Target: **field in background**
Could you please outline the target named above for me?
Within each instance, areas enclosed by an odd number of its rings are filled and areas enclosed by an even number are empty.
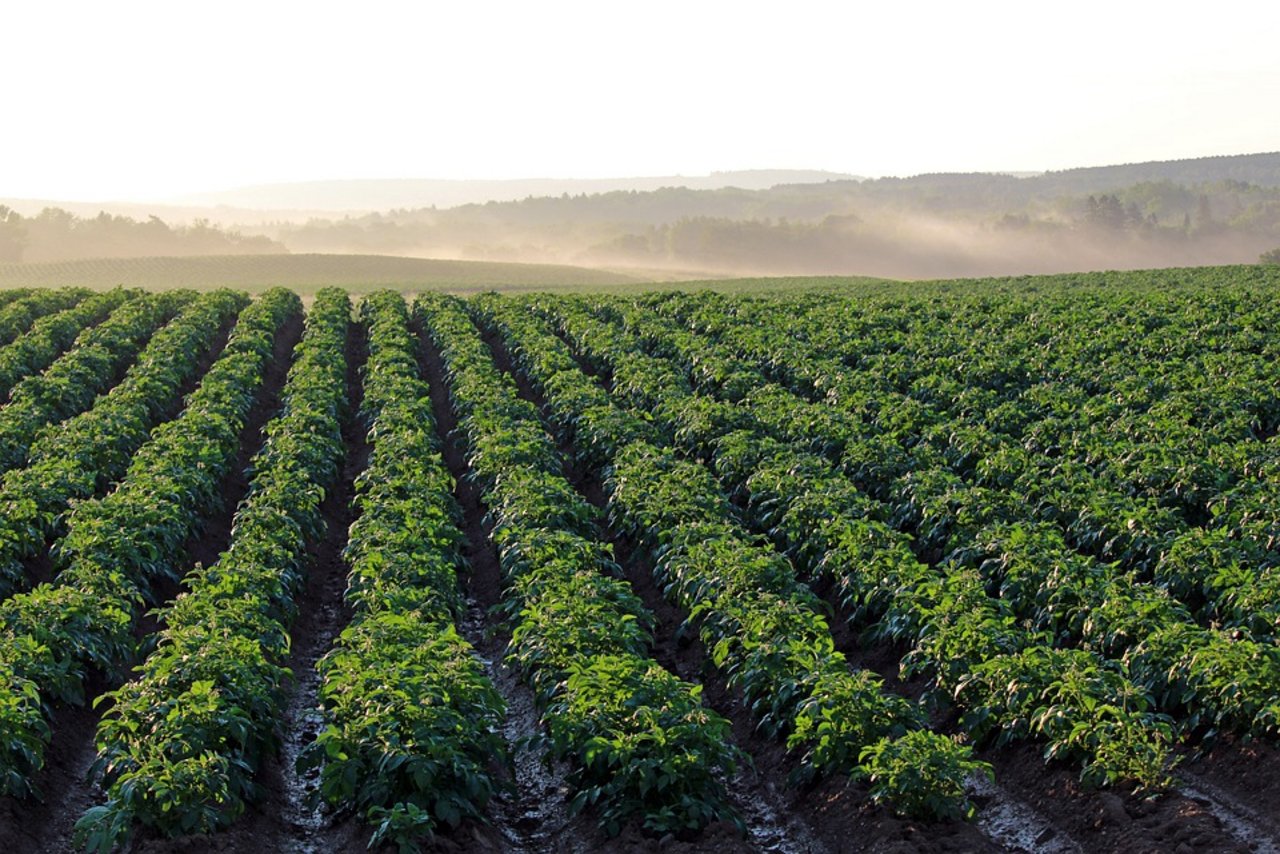
[[[713,290],[732,293],[769,293],[802,289],[830,289],[857,283],[885,283],[891,281],[866,277],[807,276],[655,281],[658,271],[630,274],[616,271],[557,265],[410,258],[374,255],[301,254],[297,255],[246,255],[85,260],[34,264],[0,264],[0,288],[79,286],[100,289],[121,285],[152,290],[234,288],[256,293],[274,286],[288,287],[306,298],[322,287],[339,286],[356,295],[389,288],[410,294],[433,291],[467,294],[490,290],[505,292],[599,292],[632,293],[679,290]]]
[[[106,259],[38,264],[0,264],[0,288],[81,286],[100,290],[121,285],[152,290],[234,288],[256,293],[273,286],[289,287],[307,299],[322,287],[339,286],[356,295],[389,288],[408,294],[437,291],[466,295],[491,290],[507,293],[531,292],[635,294],[660,291],[714,291],[737,294],[771,294],[805,291],[874,295],[939,294],[976,287],[999,291],[1118,286],[1163,289],[1179,286],[1201,286],[1214,279],[1235,284],[1262,283],[1269,275],[1267,266],[1243,265],[1118,272],[1114,271],[979,279],[954,279],[906,282],[863,276],[803,276],[653,281],[613,271],[568,266],[406,258],[392,256],[315,254]]]
[[[569,266],[442,260],[370,255],[301,254],[101,259],[33,264],[0,264],[0,288],[80,286],[100,288],[122,285],[155,289],[233,287],[256,292],[272,286],[284,286],[305,295],[325,286],[341,286],[356,294],[387,287],[405,291],[438,290],[472,291],[493,288],[505,290],[577,289],[638,283],[637,279],[617,273]]]

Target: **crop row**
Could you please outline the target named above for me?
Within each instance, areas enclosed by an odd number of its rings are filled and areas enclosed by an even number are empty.
[[[0,307],[0,346],[8,345],[25,332],[41,317],[69,308],[86,299],[92,292],[82,288],[63,288],[59,289],[42,289],[27,293]]]
[[[0,348],[0,400],[5,400],[16,383],[26,376],[42,371],[77,338],[83,330],[100,322],[113,310],[127,300],[141,296],[141,291],[128,291],[118,288],[92,296],[77,304],[36,320],[31,328],[7,346]]]
[[[0,603],[0,623],[6,631],[0,641],[0,730],[0,787],[19,795],[29,791],[31,773],[40,768],[51,733],[46,718],[54,701],[82,703],[88,668],[116,675],[135,655],[134,623],[140,608],[154,601],[152,586],[159,579],[180,577],[184,543],[220,499],[217,487],[235,457],[238,439],[262,380],[277,329],[301,306],[296,294],[274,289],[243,310],[227,345],[177,418],[158,426],[135,455],[117,489],[102,498],[75,504],[66,519],[67,532],[58,545],[62,568],[52,580]]]
[[[968,814],[972,809],[961,789],[965,776],[988,767],[972,759],[968,748],[924,729],[922,712],[905,699],[885,692],[881,679],[866,671],[851,672],[842,654],[837,651],[819,601],[796,577],[790,562],[735,523],[735,512],[706,470],[634,436],[643,431],[644,413],[623,411],[578,368],[565,345],[516,308],[495,299],[484,306],[510,342],[523,369],[542,388],[558,422],[591,455],[610,462],[610,506],[614,519],[652,552],[656,579],[670,598],[686,609],[712,656],[770,736],[787,736],[788,746],[801,752],[804,775],[849,772],[870,780],[873,798],[890,801],[905,812],[938,815]]]
[[[741,758],[729,741],[729,723],[701,704],[701,688],[681,681],[647,656],[652,617],[619,575],[609,548],[596,540],[596,513],[562,475],[562,462],[533,405],[519,397],[513,379],[501,373],[459,301],[424,297],[416,305],[427,331],[443,355],[452,399],[467,439],[470,468],[482,490],[507,587],[502,607],[513,625],[508,657],[534,687],[551,756],[571,760],[572,810],[592,806],[604,831],[614,835],[633,816],[654,833],[695,829],[717,819],[738,820],[727,801],[723,780]]]
[[[369,844],[392,843],[404,850],[442,826],[451,828],[465,818],[482,819],[485,804],[501,783],[495,774],[507,752],[501,730],[505,706],[471,647],[453,625],[462,605],[457,579],[463,536],[457,525],[460,512],[452,496],[453,480],[440,453],[427,385],[421,380],[404,300],[396,293],[382,292],[366,298],[360,309],[369,340],[361,413],[372,448],[368,466],[356,483],[359,516],[351,528],[345,554],[350,570],[346,599],[353,611],[352,619],[318,667],[322,677],[321,698],[325,727],[303,754],[302,768],[320,768],[320,795],[332,805],[353,807],[376,828]]]
[[[837,300],[821,301],[783,332],[766,321],[761,305],[685,300],[648,306],[680,319],[700,337],[723,343],[736,362],[750,362],[806,398],[822,400],[855,417],[846,426],[855,443],[882,451],[880,497],[918,493],[927,502],[929,487],[946,488],[946,481],[925,473],[945,469],[973,483],[1026,496],[1029,513],[1062,526],[1070,546],[1159,581],[1198,612],[1202,622],[1233,620],[1270,635],[1275,623],[1249,621],[1239,612],[1272,599],[1257,587],[1275,586],[1274,576],[1249,569],[1276,565],[1280,555],[1266,545],[1280,528],[1275,511],[1276,479],[1265,476],[1275,458],[1274,443],[1261,441],[1274,434],[1280,419],[1276,346],[1266,332],[1276,322],[1269,300],[1206,292],[1163,299],[1112,297],[1087,304],[1094,336],[1075,336],[1080,301],[1058,305],[1041,301],[981,314],[982,332],[959,338],[956,317],[904,319],[880,308],[860,315]]]
[[[265,428],[265,443],[253,460],[249,493],[235,513],[231,544],[212,566],[198,566],[184,578],[187,589],[158,613],[164,625],[157,648],[138,669],[138,676],[106,696],[112,704],[97,728],[98,762],[107,796],[106,803],[89,810],[76,827],[90,851],[108,851],[128,837],[135,821],[170,836],[213,831],[232,822],[259,791],[253,776],[263,755],[273,749],[288,671],[289,629],[295,610],[292,596],[301,584],[307,545],[324,533],[320,506],[326,491],[334,484],[344,452],[339,423],[346,403],[346,343],[351,307],[345,292],[327,288],[318,293],[282,393],[282,411]]]
[[[35,291],[31,288],[11,288],[0,290],[0,308],[31,295]]]
[[[30,446],[41,428],[83,411],[90,406],[97,395],[109,388],[158,328],[176,314],[195,295],[189,292],[171,292],[128,301],[118,308],[102,323],[83,332],[70,350],[53,362],[43,373],[26,377],[12,389],[8,402],[0,411],[0,473],[22,465],[27,461]]]
[[[119,384],[97,399],[89,409],[53,428],[42,431],[30,448],[28,465],[5,473],[0,483],[0,599],[28,585],[23,564],[43,551],[47,540],[60,536],[60,524],[71,501],[91,497],[122,477],[134,452],[144,443],[151,427],[175,406],[180,387],[194,379],[198,366],[208,356],[220,329],[225,328],[248,301],[243,295],[220,290],[198,297],[152,338]]]

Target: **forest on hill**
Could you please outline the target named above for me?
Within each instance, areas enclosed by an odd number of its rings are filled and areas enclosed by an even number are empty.
[[[0,204],[0,263],[47,263],[82,259],[306,253],[366,255],[564,265],[621,271],[641,278],[826,275],[861,275],[894,278],[933,278],[1253,263],[1280,249],[1280,152],[1075,169],[1037,174],[943,173],[901,178],[819,180],[825,173],[743,173],[748,187],[665,186],[657,189],[532,195],[519,200],[328,215],[300,214],[234,223],[202,217],[185,222],[116,211],[84,216],[56,206],[24,214]],[[762,175],[795,176],[804,181],[758,188]]]
[[[1261,254],[1280,245],[1280,153],[1069,170],[1024,177],[995,173],[952,174],[778,185],[766,190],[666,188],[654,191],[566,195],[436,209],[409,209],[267,227],[260,231],[297,251],[366,252],[651,269],[690,269],[730,275],[856,274],[914,278],[1255,262]]]

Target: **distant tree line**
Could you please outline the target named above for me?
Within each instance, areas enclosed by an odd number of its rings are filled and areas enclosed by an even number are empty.
[[[25,217],[7,206],[0,205],[0,263],[58,261],[91,258],[113,258],[159,256],[189,256],[235,254],[263,254],[288,252],[283,244],[262,235],[250,236],[214,226],[204,219],[185,226],[171,226],[154,216],[142,221],[103,212],[94,217],[80,217],[57,207],[44,208],[38,215]]]

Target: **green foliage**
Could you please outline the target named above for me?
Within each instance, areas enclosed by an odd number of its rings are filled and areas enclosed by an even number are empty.
[[[508,587],[501,610],[510,617],[513,633],[507,656],[534,686],[551,754],[572,760],[573,809],[592,808],[603,831],[613,836],[633,817],[654,833],[697,829],[717,819],[738,820],[725,796],[722,779],[732,771],[740,754],[727,743],[729,723],[701,705],[699,688],[677,679],[644,656],[652,619],[626,584],[611,575],[617,571],[606,546],[594,541],[596,514],[564,478],[562,460],[535,407],[518,397],[513,378],[499,371],[478,330],[456,301],[423,297],[415,307],[428,336],[441,353],[449,379],[449,391],[468,443],[468,459],[477,482],[482,485]],[[477,312],[477,323],[489,322]]]
[[[42,372],[29,374],[11,389],[7,405],[0,409],[0,471],[7,471],[28,463],[30,446],[43,426],[63,420],[87,409],[98,394],[110,387],[114,379],[137,355],[157,328],[195,296],[187,291],[174,293],[131,300],[116,308],[105,322],[83,330],[68,351],[58,358]]]
[[[352,806],[375,828],[370,845],[389,843],[410,852],[440,827],[452,827],[465,819],[484,820],[483,808],[501,782],[494,770],[507,763],[507,746],[500,730],[505,706],[472,649],[449,622],[462,608],[455,574],[463,538],[455,523],[459,514],[450,493],[453,484],[437,448],[427,386],[420,380],[404,302],[395,294],[379,293],[362,303],[361,316],[370,331],[361,413],[372,447],[368,468],[356,483],[361,514],[351,528],[345,555],[351,568],[347,598],[355,613],[350,623],[320,663],[322,713],[328,725],[300,757],[300,768],[320,768],[319,796],[330,803]]]
[[[747,534],[736,521],[735,513],[708,470],[645,442],[635,441],[596,449],[609,460],[610,521],[649,549],[656,578],[669,598],[686,609],[715,665],[724,672],[766,734],[779,737],[789,734],[788,746],[803,752],[802,777],[855,771],[861,749],[886,734],[899,735],[923,723],[917,709],[907,701],[887,695],[880,680],[868,673],[850,673],[812,593],[796,580],[793,566],[760,539]],[[688,382],[649,356],[634,360],[612,328],[577,313],[560,315],[583,325],[565,333],[595,357],[594,370],[614,376],[614,392],[639,410],[652,407],[675,440],[697,451],[715,446],[718,432],[739,430],[751,422],[722,407],[711,406],[690,418],[684,416],[690,392]],[[568,359],[564,346],[523,313],[487,299],[485,321],[502,334],[548,396],[553,419],[569,424],[586,415],[571,408],[584,401],[600,411],[590,394],[574,390],[589,382]],[[729,394],[740,396],[736,370],[707,371]],[[536,372],[545,367],[559,372],[550,376]],[[634,371],[615,371],[627,363],[636,366]]]
[[[48,537],[61,533],[59,523],[70,500],[86,498],[120,479],[127,468],[131,454],[147,440],[149,428],[171,408],[180,385],[192,379],[202,359],[212,347],[219,328],[225,326],[246,303],[244,296],[221,290],[191,301],[172,321],[156,332],[117,386],[94,401],[93,406],[55,428],[42,431],[29,449],[29,465],[6,473],[0,485],[0,591],[12,592],[25,584],[23,560],[35,555]],[[107,305],[117,304],[129,293],[114,291],[104,296]],[[148,314],[130,314],[134,323],[148,324]],[[124,310],[104,321],[103,326],[125,319]],[[71,311],[96,308],[94,297]]]
[[[795,728],[788,738],[788,747],[804,750],[799,778],[804,779],[831,772],[844,773],[857,768],[866,745],[873,745],[883,738],[898,738],[922,726],[924,722],[920,709],[905,698],[885,695],[882,679],[866,671],[851,674],[837,671],[829,675],[800,705],[795,718]]]
[[[576,812],[591,804],[598,807],[600,823],[608,835],[616,835],[630,818],[639,816],[645,829],[660,834],[699,829],[712,821],[732,815],[721,775],[732,774],[743,755],[730,741],[730,724],[700,703],[700,689],[680,681],[656,664],[635,655],[585,656],[568,666],[566,684],[546,710],[547,735],[553,756],[576,759],[573,782],[577,791],[569,806]]]
[[[207,426],[228,418],[245,418],[276,326],[295,297],[282,292],[245,312],[241,328],[188,404],[180,425],[197,424],[204,428],[197,442],[172,421],[138,451],[118,489],[106,498],[76,504],[65,520],[67,531],[57,550],[65,566],[52,582],[7,599],[0,607],[0,622],[6,627],[7,641],[0,646],[0,663],[14,675],[0,690],[6,704],[36,683],[44,698],[81,703],[87,666],[109,673],[118,672],[134,653],[133,623],[138,609],[148,600],[151,573],[166,572],[197,519],[195,501],[213,501],[213,485],[234,452],[235,429],[222,442],[223,465],[184,467],[180,461],[195,448],[206,454],[218,449]],[[44,720],[30,717],[17,738],[32,754],[0,755],[0,773],[12,780],[12,769],[37,770],[43,762],[43,743],[49,736]],[[156,322],[157,311],[175,311],[191,297],[180,294],[126,303],[121,312],[133,305],[152,304],[133,324]],[[183,323],[211,321],[219,311],[233,310],[242,298],[214,295],[204,302],[215,314],[196,312]],[[70,424],[90,425],[96,408]],[[107,328],[110,319],[92,331]]]
[[[1151,713],[1152,700],[1129,683],[1122,670],[1079,650],[1053,650],[1035,646],[1014,655],[995,657],[975,665],[970,673],[957,681],[954,696],[965,712],[965,727],[979,739],[997,731],[997,745],[1032,735],[1046,742],[1045,758],[1067,758],[1082,762],[1082,780],[1088,785],[1107,785],[1130,781],[1155,790],[1168,785],[1173,729],[1169,717]]]
[[[232,822],[258,793],[253,774],[262,756],[275,745],[274,723],[283,704],[293,592],[300,587],[306,544],[321,535],[320,506],[326,487],[334,482],[343,451],[339,426],[345,404],[345,353],[350,304],[344,292],[327,291],[319,295],[285,383],[281,413],[264,427],[265,443],[254,459],[249,493],[236,512],[231,543],[214,566],[188,576],[188,590],[165,609],[158,647],[140,667],[140,676],[109,696],[114,702],[98,729],[98,764],[107,794],[105,809],[88,816],[80,831],[84,838],[130,827],[115,817],[121,813],[168,836],[211,831]],[[177,499],[167,499],[176,511],[182,498],[201,494],[234,451],[237,429],[222,444],[200,454],[188,440],[176,445],[165,463]],[[113,548],[116,564],[135,565],[134,573],[144,578],[162,571],[172,559],[172,551]],[[162,512],[153,520],[135,520],[132,530],[173,525],[168,549],[180,548],[187,530]],[[212,503],[210,495],[193,509]],[[196,418],[191,407],[183,418]]]
[[[796,752],[799,784],[828,773],[862,778],[876,801],[919,819],[972,816],[963,781],[991,770],[966,745],[927,730],[927,710],[955,714],[974,745],[1033,740],[1047,758],[1073,764],[1086,785],[1169,786],[1175,745],[1205,746],[1220,734],[1273,738],[1280,728],[1277,586],[1280,581],[1280,410],[1275,279],[1254,267],[1227,283],[1214,271],[1147,276],[926,288],[920,295],[792,296],[785,301],[678,294],[642,298],[419,300],[412,319],[400,296],[377,293],[359,311],[370,332],[361,419],[372,447],[346,552],[352,621],[320,664],[323,729],[301,764],[319,770],[320,798],[363,817],[378,843],[413,851],[443,829],[483,818],[508,760],[501,698],[454,622],[464,610],[457,584],[465,543],[418,358],[421,343],[442,357],[462,448],[487,511],[501,567],[508,662],[533,687],[547,756],[568,763],[572,802],[613,834],[633,822],[660,836],[735,818],[722,786],[742,759],[726,721],[704,706],[700,692],[647,657],[655,620],[626,582],[601,529],[626,542],[674,606],[760,732]],[[159,425],[243,296],[155,299],[119,293],[51,312],[11,345],[50,362],[44,376],[20,381],[17,413],[54,412],[62,359],[90,382],[106,351],[81,350],[90,332],[138,351],[123,383],[56,428],[32,430],[23,462],[0,481],[0,574],[18,589],[23,565],[49,536],[58,537],[56,580],[0,602],[0,787],[24,797],[43,762],[53,704],[83,702],[87,673],[120,674],[137,653],[136,616],[154,601],[156,580],[181,574],[184,544],[218,498],[278,326],[298,305],[280,291],[244,311],[226,349],[176,419]],[[97,769],[109,797],[80,822],[81,841],[100,851],[124,841],[140,821],[169,836],[224,828],[258,795],[253,772],[275,745],[295,595],[306,568],[306,546],[323,534],[318,505],[338,475],[349,307],[345,294],[318,298],[225,555],[186,574],[186,591],[159,610],[158,644],[133,678],[104,700]],[[903,650],[901,675],[927,684],[923,703],[894,694],[876,674],[851,669],[831,632],[833,621]],[[590,504],[565,474],[601,480],[607,507]],[[101,319],[72,345],[69,318],[85,324]]]
[[[966,778],[976,773],[994,779],[991,764],[973,758],[971,749],[937,733],[917,730],[895,738],[884,738],[862,749],[857,776],[868,781],[873,802],[891,804],[895,811],[905,816],[930,819],[971,818],[977,809],[965,794]]]

